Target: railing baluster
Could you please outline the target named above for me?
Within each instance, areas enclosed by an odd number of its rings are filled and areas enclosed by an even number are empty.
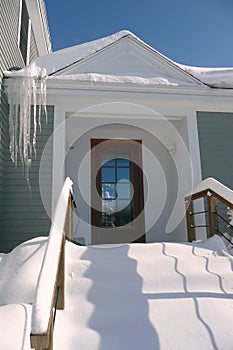
[[[218,220],[216,215],[215,214],[217,210],[216,197],[215,199],[214,195],[209,195],[211,196],[207,196],[208,213],[209,223],[209,228],[210,236],[212,236],[218,232]]]
[[[193,204],[192,200],[190,200],[186,201],[186,203],[187,208],[186,211],[186,217],[188,232],[188,241],[190,242],[194,240],[195,240],[196,235],[195,228],[194,218],[193,211]]]
[[[226,222],[227,222],[217,211],[217,201],[232,209],[233,209],[233,191],[222,184],[213,178],[209,178],[204,180],[194,189],[193,193],[186,196],[185,201],[187,209],[186,213],[186,217],[188,236],[189,241],[196,239],[195,234],[195,228],[200,227],[209,227],[210,236],[213,236],[215,234],[222,234],[219,230],[219,218]],[[207,211],[197,211],[196,214],[193,210],[193,201],[198,199],[202,199],[205,197],[207,198],[207,202],[208,210],[207,209],[209,225],[195,225],[194,215],[204,213]]]
[[[61,251],[60,264],[58,273],[57,286],[59,289],[57,304],[57,309],[59,310],[63,310],[65,306],[65,285],[64,287],[65,281],[65,236],[63,235],[62,247]]]

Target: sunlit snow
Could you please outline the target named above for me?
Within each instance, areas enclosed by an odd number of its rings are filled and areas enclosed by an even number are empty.
[[[116,245],[79,247],[67,241],[66,245],[66,293],[65,310],[57,312],[54,332],[54,349],[59,350],[107,350],[132,349],[137,350],[198,349],[209,350],[216,349],[231,350],[233,338],[232,331],[233,315],[231,311],[233,306],[233,289],[232,260],[222,239],[217,235],[205,241],[181,244],[176,243],[126,244]],[[1,349],[14,350],[30,350],[29,339],[31,327],[31,304],[39,267],[43,258],[46,238],[38,238],[24,243],[8,254],[3,255],[0,264],[0,274],[4,273],[5,278],[0,290],[0,317]],[[14,337],[12,337],[12,325],[14,329]]]

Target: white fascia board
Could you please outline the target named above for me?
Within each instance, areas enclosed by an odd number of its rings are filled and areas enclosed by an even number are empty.
[[[159,86],[132,84],[125,84],[103,83],[85,81],[69,80],[60,78],[58,79],[50,76],[47,81],[47,89],[55,91],[63,91],[64,94],[70,93],[71,90],[76,91],[84,90],[95,91],[122,92],[140,93],[144,94],[148,93],[176,95],[181,95],[207,97],[233,97],[233,89],[220,89],[210,88],[206,86]]]
[[[39,53],[39,55],[42,55],[50,53],[52,51],[51,46],[51,41],[50,34],[47,21],[47,15],[45,11],[45,8],[41,2],[45,0],[25,0],[29,16],[30,17],[34,35]],[[44,16],[44,19],[41,17]]]

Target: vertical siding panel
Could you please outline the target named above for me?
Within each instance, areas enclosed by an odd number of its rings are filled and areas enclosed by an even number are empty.
[[[5,0],[0,0],[0,13],[1,17],[0,24],[0,48],[1,46],[0,55],[0,84],[3,75],[3,71],[13,67],[23,67],[24,65],[23,59],[19,50],[18,45],[19,16],[20,10],[20,0],[11,0],[13,1]]]
[[[6,155],[8,151],[7,135],[8,131],[8,125],[7,121],[8,113],[8,107],[7,100],[6,96],[2,90],[0,90],[0,144],[0,233],[1,235],[4,230],[3,220],[4,216],[4,181],[5,165],[4,163]]]
[[[233,189],[233,157],[232,153],[233,147],[233,139],[232,135],[233,129],[233,113],[207,112],[197,112],[197,118],[199,137],[203,178],[209,177],[211,176],[222,182],[227,186]]]
[[[209,177],[213,177],[215,178],[233,190],[233,157],[232,153],[233,147],[233,139],[232,135],[233,129],[233,113],[207,112],[198,112],[197,116],[200,150],[201,155],[202,173],[203,179]],[[217,206],[220,214],[227,220],[226,207],[218,202]],[[220,220],[219,221],[219,227],[222,232],[225,232],[227,224]]]

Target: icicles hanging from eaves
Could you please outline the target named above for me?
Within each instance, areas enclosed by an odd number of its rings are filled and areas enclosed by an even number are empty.
[[[10,144],[9,148],[12,161],[17,167],[18,158],[19,158],[24,168],[27,181],[29,182],[28,174],[30,165],[33,157],[36,157],[36,137],[38,128],[41,129],[41,118],[42,110],[44,110],[46,116],[46,83],[47,77],[46,70],[39,67],[32,63],[31,65],[19,71],[9,72],[5,72],[5,77],[8,78],[5,83],[6,91],[8,97],[9,109],[9,124]],[[38,107],[38,114],[37,111],[37,105]]]

